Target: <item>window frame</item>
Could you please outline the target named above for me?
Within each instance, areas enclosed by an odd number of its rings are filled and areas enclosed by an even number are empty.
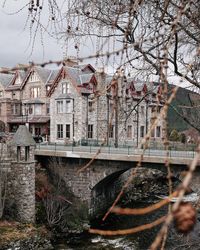
[[[156,138],[160,138],[161,136],[161,126],[156,126]]]
[[[140,127],[140,138],[144,138],[145,134],[145,126],[143,125],[141,126]]]
[[[109,138],[112,138],[110,139],[114,138],[114,125],[110,125],[112,126],[109,126]]]
[[[133,137],[133,126],[131,125],[127,125],[127,139],[132,139]],[[129,131],[129,129],[130,129],[130,130]]]
[[[63,139],[63,124],[57,124],[57,134],[56,132],[57,136],[57,139]]]
[[[70,83],[68,82],[63,82],[62,85],[62,94],[69,94],[70,92]]]
[[[87,130],[88,134],[88,139],[92,139],[93,137],[94,129],[93,124],[88,124],[88,132]]]
[[[35,99],[40,97],[41,95],[41,87],[37,86],[33,87],[31,87],[30,90],[30,98],[31,98]]]
[[[56,106],[57,114],[63,114],[64,113],[64,109],[63,100],[59,100],[56,102]]]
[[[71,124],[66,124],[65,128],[66,126],[66,133],[65,131],[66,138],[69,138],[70,140],[71,136]]]
[[[71,106],[71,100],[66,100],[65,103],[65,113],[71,113],[71,109],[72,111]]]

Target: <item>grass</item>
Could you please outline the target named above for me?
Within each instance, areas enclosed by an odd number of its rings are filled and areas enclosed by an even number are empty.
[[[42,234],[47,234],[47,233],[46,229],[42,227],[38,228],[36,228],[31,224],[22,224],[18,222],[2,221],[0,221],[0,245],[2,245],[6,244],[10,242],[24,239],[29,238],[39,233]]]

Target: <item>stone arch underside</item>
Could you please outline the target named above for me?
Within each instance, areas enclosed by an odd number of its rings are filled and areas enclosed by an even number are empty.
[[[109,180],[109,178],[114,178],[115,174],[117,176],[121,173],[131,168],[126,164],[124,164],[113,162],[95,160],[88,168],[79,173],[77,171],[88,163],[88,161],[81,161],[81,163],[76,159],[69,159],[66,158],[61,160],[58,167],[54,168],[54,172],[57,168],[57,172],[64,181],[66,185],[73,194],[77,197],[84,201],[88,201],[90,204],[91,196],[91,192],[94,187],[103,180],[105,182]],[[47,160],[41,164],[43,165],[47,165]],[[133,164],[131,167],[134,167]],[[117,172],[122,171],[119,173]]]

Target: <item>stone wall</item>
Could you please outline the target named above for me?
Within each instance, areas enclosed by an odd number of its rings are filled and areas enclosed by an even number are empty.
[[[141,142],[151,124],[152,116],[157,116],[152,113],[152,106],[155,106],[155,103],[148,101],[144,98],[144,93],[136,95],[133,97],[127,97],[126,88],[122,79],[118,79],[119,83],[118,110],[118,114],[117,125],[115,119],[114,100],[110,93],[105,93],[105,86],[110,82],[106,82],[105,78],[101,79],[101,77],[97,75],[98,81],[97,90],[102,94],[94,98],[94,94],[90,95],[81,94],[74,85],[73,80],[66,76],[66,78],[59,82],[57,87],[51,97],[50,103],[51,117],[51,143],[65,143],[66,135],[66,124],[70,125],[70,136],[69,141],[72,142],[73,138],[72,132],[74,126],[74,136],[76,141],[83,139],[88,139],[88,135],[87,131],[88,125],[93,125],[92,143],[97,140],[101,142],[105,140],[112,145],[115,143],[115,131],[117,126],[118,126],[118,143],[122,145],[133,145],[138,146]],[[57,113],[57,100],[63,101],[63,108],[65,109],[66,100],[62,95],[62,83],[66,81],[70,84],[70,93],[69,93],[71,104],[74,100],[74,109],[67,113],[68,112]],[[161,128],[159,136],[152,133],[153,140],[160,141],[162,137],[162,119],[160,119],[156,125]],[[63,138],[57,138],[57,124],[63,124]],[[113,127],[113,132],[111,137],[107,139],[108,133],[108,128],[109,122]],[[131,133],[127,133],[130,128],[131,126]]]
[[[11,167],[10,178],[11,184],[10,186],[12,189],[14,201],[16,208],[16,215],[18,220],[22,222],[34,222],[35,220],[35,162],[19,162],[21,163],[16,162],[12,162]]]
[[[59,174],[60,178],[64,180],[68,189],[77,197],[83,200],[90,202],[91,196],[91,191],[94,187],[97,184],[101,181],[105,180],[106,177],[110,178],[112,174],[116,173],[120,171],[124,171],[127,169],[134,168],[136,164],[131,162],[114,161],[98,160],[94,160],[92,164],[86,169],[79,173],[77,172],[83,167],[90,161],[88,160],[68,158],[56,158],[41,156],[37,156],[37,160],[44,168],[48,168],[51,163],[54,167],[53,170],[57,174]],[[194,192],[200,193],[200,189],[199,185],[200,181],[200,171],[196,171],[193,176],[193,178],[190,186]],[[181,179],[182,172],[186,170],[187,166],[172,165],[171,170],[174,176]],[[167,173],[164,164],[157,164],[143,163],[142,167],[160,170]]]
[[[1,151],[0,166],[0,173],[6,180],[5,185],[6,183],[6,193],[5,214],[6,214],[12,217],[12,219],[16,219],[22,222],[35,222],[35,167],[34,154],[34,150],[32,147],[30,151],[30,156],[28,161],[25,161],[24,156],[24,149],[21,153],[22,157],[20,161],[16,161],[16,150],[11,148],[5,144],[0,144]]]
[[[42,157],[37,159],[43,167],[48,168],[52,163],[54,167],[49,170],[56,173],[53,174],[59,174],[60,178],[65,181],[66,185],[69,189],[74,195],[82,200],[90,201],[91,195],[91,190],[96,184],[109,175],[113,173],[118,171],[127,169],[134,166],[134,164],[125,164],[120,162],[102,161],[95,160],[89,167],[78,174],[78,170],[85,166],[88,162],[87,160],[71,159],[63,158],[59,158],[59,160],[56,164],[56,161],[52,161],[52,157],[51,159],[44,158]]]

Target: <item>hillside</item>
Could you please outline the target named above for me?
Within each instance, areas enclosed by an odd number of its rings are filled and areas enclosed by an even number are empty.
[[[200,107],[198,108],[199,107],[194,108],[200,103],[200,95],[191,91],[187,89],[181,88],[179,88],[176,97],[173,101],[171,105],[176,109],[177,109],[179,113],[184,114],[185,117],[191,121],[191,123],[200,128]],[[168,120],[169,128],[170,132],[174,128],[180,131],[186,130],[192,127],[188,124],[188,123],[184,121],[184,119],[177,114],[174,109],[170,106],[169,108],[168,115]],[[185,108],[180,106],[195,106],[191,109]]]

